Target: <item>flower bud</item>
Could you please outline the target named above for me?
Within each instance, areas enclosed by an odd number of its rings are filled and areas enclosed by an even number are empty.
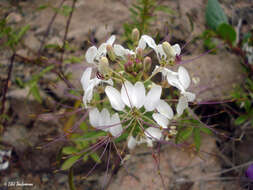
[[[103,74],[104,75],[105,75],[109,73],[109,63],[107,58],[106,57],[102,57],[100,60],[98,68],[99,72]]]
[[[139,72],[143,67],[143,65],[141,61],[137,58],[136,57],[135,64],[136,72]]]
[[[152,61],[150,57],[145,57],[144,60],[144,71],[147,72],[149,71],[151,67]]]
[[[132,61],[128,61],[128,62],[124,64],[125,70],[125,71],[130,73],[133,72],[134,68],[134,63]]]
[[[170,44],[166,41],[162,43],[162,47],[164,51],[168,57],[175,57],[176,55],[174,50]]]
[[[106,46],[107,53],[110,59],[113,61],[116,59],[116,56],[113,49],[112,44],[111,46],[110,44]]]
[[[136,54],[138,58],[142,59],[143,55],[143,49],[142,48],[138,48],[137,51],[137,52]]]
[[[132,32],[131,36],[133,41],[135,42],[139,41],[140,33],[138,29],[136,28],[135,27],[132,31]]]

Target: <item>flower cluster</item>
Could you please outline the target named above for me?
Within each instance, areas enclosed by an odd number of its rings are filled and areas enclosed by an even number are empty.
[[[89,109],[89,122],[94,128],[108,132],[109,136],[116,138],[126,133],[128,137],[128,148],[132,149],[138,144],[145,143],[149,146],[153,146],[153,141],[168,140],[177,134],[176,126],[170,126],[171,121],[175,120],[184,113],[184,111],[188,106],[188,102],[192,102],[195,98],[195,94],[187,91],[190,85],[191,80],[187,71],[183,66],[179,66],[178,71],[176,72],[169,70],[168,67],[176,64],[181,52],[179,44],[171,45],[167,42],[160,44],[156,44],[154,40],[148,35],[143,35],[140,37],[138,29],[133,29],[132,38],[135,45],[130,50],[118,44],[114,44],[116,39],[114,35],[109,38],[106,42],[101,44],[98,48],[93,46],[88,49],[85,56],[86,60],[92,66],[85,69],[81,81],[84,92],[83,99],[84,106]],[[163,89],[169,86],[177,88],[180,92],[180,96],[174,110],[169,104],[170,99],[161,97],[167,97]],[[151,50],[155,51],[158,62],[152,72],[152,59],[144,55]],[[167,84],[157,82],[153,77],[161,73]],[[102,106],[101,112],[97,109]],[[98,96],[94,97],[95,92]]]

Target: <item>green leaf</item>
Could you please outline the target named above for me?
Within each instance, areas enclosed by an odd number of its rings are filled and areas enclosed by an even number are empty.
[[[231,43],[234,43],[236,39],[236,32],[233,27],[229,24],[225,23],[223,23],[219,25],[217,29],[217,33],[225,40]]]
[[[169,7],[164,5],[160,5],[155,7],[155,11],[161,11],[165,13],[169,14],[173,15],[171,14],[176,14],[174,13],[176,12]]]
[[[86,132],[85,134],[78,138],[78,140],[82,140],[91,139],[89,138],[95,139],[102,136],[106,136],[107,133],[103,131],[89,131],[91,132]]]
[[[127,133],[123,133],[122,135],[114,140],[115,143],[122,142],[120,141],[126,140],[129,134]]]
[[[89,126],[85,123],[87,122],[82,122],[80,125],[80,129],[84,131],[87,131],[88,127]]]
[[[30,28],[30,27],[31,26],[27,25],[23,27],[22,27],[18,33],[15,38],[15,41],[17,44],[24,35]]]
[[[86,154],[83,158],[83,162],[86,162],[88,160],[89,156],[87,155]]]
[[[69,171],[68,180],[69,185],[70,189],[71,190],[76,190],[74,183],[74,179],[73,168],[71,167]]]
[[[179,132],[176,137],[176,143],[178,143],[182,142],[186,140],[191,136],[193,131],[193,127],[188,127],[183,130],[179,131]]]
[[[66,170],[73,166],[74,163],[78,161],[78,160],[81,156],[82,155],[77,155],[75,156],[74,156],[64,161],[64,162],[61,167],[62,170]]]
[[[205,133],[211,135],[212,133],[212,132],[209,128],[205,127],[200,127],[200,130]]]
[[[20,77],[16,77],[15,79],[15,83],[21,88],[24,88],[25,86],[24,82],[22,81]]]
[[[92,153],[91,155],[90,153],[90,157],[97,163],[101,163],[101,161],[99,157],[96,153]]]
[[[69,147],[65,147],[62,149],[62,153],[69,155],[71,155],[79,152],[77,148],[75,147],[67,146]]]
[[[40,103],[42,103],[42,99],[41,98],[38,86],[36,82],[34,82],[34,84],[33,82],[30,88],[29,93],[29,94],[33,94],[32,95],[35,99],[37,101]]]
[[[62,8],[62,14],[67,17],[68,16],[69,16],[72,10],[72,8],[70,6],[66,5],[65,4]]]
[[[207,25],[212,29],[215,30],[217,30],[218,26],[222,23],[228,23],[228,21],[227,17],[224,12],[219,3],[218,0],[208,0],[207,6],[206,9],[206,15],[205,13]]]
[[[83,57],[72,56],[69,58],[64,60],[64,63],[68,64],[71,63],[81,63],[83,59]]]
[[[193,131],[193,136],[194,142],[197,152],[199,151],[201,143],[200,128],[199,127],[195,127]]]
[[[235,125],[240,125],[245,122],[248,118],[248,116],[246,115],[242,115],[238,117],[235,121]]]
[[[35,10],[39,11],[43,10],[49,7],[49,5],[47,4],[43,4],[45,5],[41,5]]]

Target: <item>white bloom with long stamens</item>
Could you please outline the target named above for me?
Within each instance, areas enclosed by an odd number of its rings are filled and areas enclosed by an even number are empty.
[[[99,129],[103,130],[107,132],[110,132],[112,136],[116,137],[120,136],[123,131],[122,125],[121,125],[118,113],[114,113],[111,117],[109,112],[105,107],[100,113],[97,108],[95,108],[89,111],[89,120],[91,125],[96,128]]]
[[[146,140],[145,140],[147,144],[149,147],[153,147],[153,143],[154,141],[158,141],[161,140],[162,136],[162,131],[158,128],[152,127],[150,127],[146,129],[144,133],[146,137]]]
[[[154,71],[154,72],[158,71],[162,72],[162,75],[166,77],[169,84],[179,89],[181,94],[179,101],[176,108],[178,116],[182,115],[183,111],[188,107],[188,102],[193,102],[196,97],[197,96],[193,93],[185,91],[189,88],[191,81],[188,71],[182,66],[181,65],[178,69],[178,72],[175,72],[163,67],[156,67]]]
[[[163,48],[162,44],[156,44],[153,38],[147,35],[142,35],[142,36],[139,42],[139,46],[146,48],[146,44],[155,51],[159,60],[163,59],[167,59],[168,58],[166,53]],[[170,46],[170,55],[173,57],[177,56],[175,55],[180,55],[181,51],[180,45],[176,44],[172,46]],[[167,43],[169,44],[168,41]]]
[[[110,85],[113,85],[113,81],[111,79],[107,80],[105,80],[99,79],[95,77],[96,78],[91,79],[91,75],[92,69],[91,67],[88,67],[84,72],[81,78],[81,83],[84,91],[83,102],[86,108],[87,106],[87,102],[88,104],[91,100],[93,96],[93,91],[94,87],[95,87],[101,83],[106,83]]]
[[[118,44],[115,44],[114,47],[114,52],[116,56],[123,57],[123,58],[127,56],[128,55],[136,55],[134,54],[136,53],[131,50],[127,49],[122,46]]]
[[[96,46],[93,46],[89,48],[88,49],[85,55],[86,61],[91,64],[96,64],[101,58],[102,57],[106,56],[107,51],[106,49],[107,45],[113,45],[114,42],[116,38],[115,35],[112,35],[106,42],[101,44],[98,49]]]
[[[129,108],[134,108],[134,107],[138,109],[144,106],[147,111],[152,111],[155,109],[156,105],[160,99],[161,93],[162,91],[160,86],[156,85],[154,85],[146,96],[145,92],[145,88],[142,82],[136,82],[135,85],[131,84],[128,80],[122,84],[121,92],[120,92],[114,88],[109,86],[106,87],[105,91],[113,108],[118,111],[123,111],[126,104]]]
[[[153,113],[152,118],[153,116],[153,118],[157,123],[159,125],[163,128],[167,128],[169,123],[169,119],[170,121],[173,117],[174,116],[173,111],[169,104],[167,103],[163,100],[159,100],[157,104],[156,108],[159,113]]]

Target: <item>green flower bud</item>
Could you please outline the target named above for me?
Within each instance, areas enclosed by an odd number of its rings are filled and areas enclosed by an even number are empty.
[[[135,42],[139,41],[140,33],[138,29],[136,28],[135,27],[132,31],[132,32],[131,36],[133,41]]]
[[[139,59],[143,59],[143,49],[142,48],[138,48],[137,51],[137,53],[136,54]]]
[[[128,62],[124,64],[125,70],[125,71],[129,73],[133,72],[134,68],[134,63],[132,61],[128,61]]]
[[[135,62],[135,66],[136,70],[134,71],[139,72],[143,67],[143,65],[141,61],[137,58],[136,58]]]
[[[143,63],[144,61],[144,71],[147,72],[150,70],[152,63],[152,61],[150,57],[145,57]]]
[[[99,72],[103,74],[104,75],[105,75],[109,74],[110,70],[109,69],[109,63],[107,58],[106,57],[102,57],[99,62],[99,64],[98,68]]]
[[[174,50],[170,44],[166,41],[162,43],[162,47],[164,51],[169,58],[171,57],[175,57],[176,55]]]

